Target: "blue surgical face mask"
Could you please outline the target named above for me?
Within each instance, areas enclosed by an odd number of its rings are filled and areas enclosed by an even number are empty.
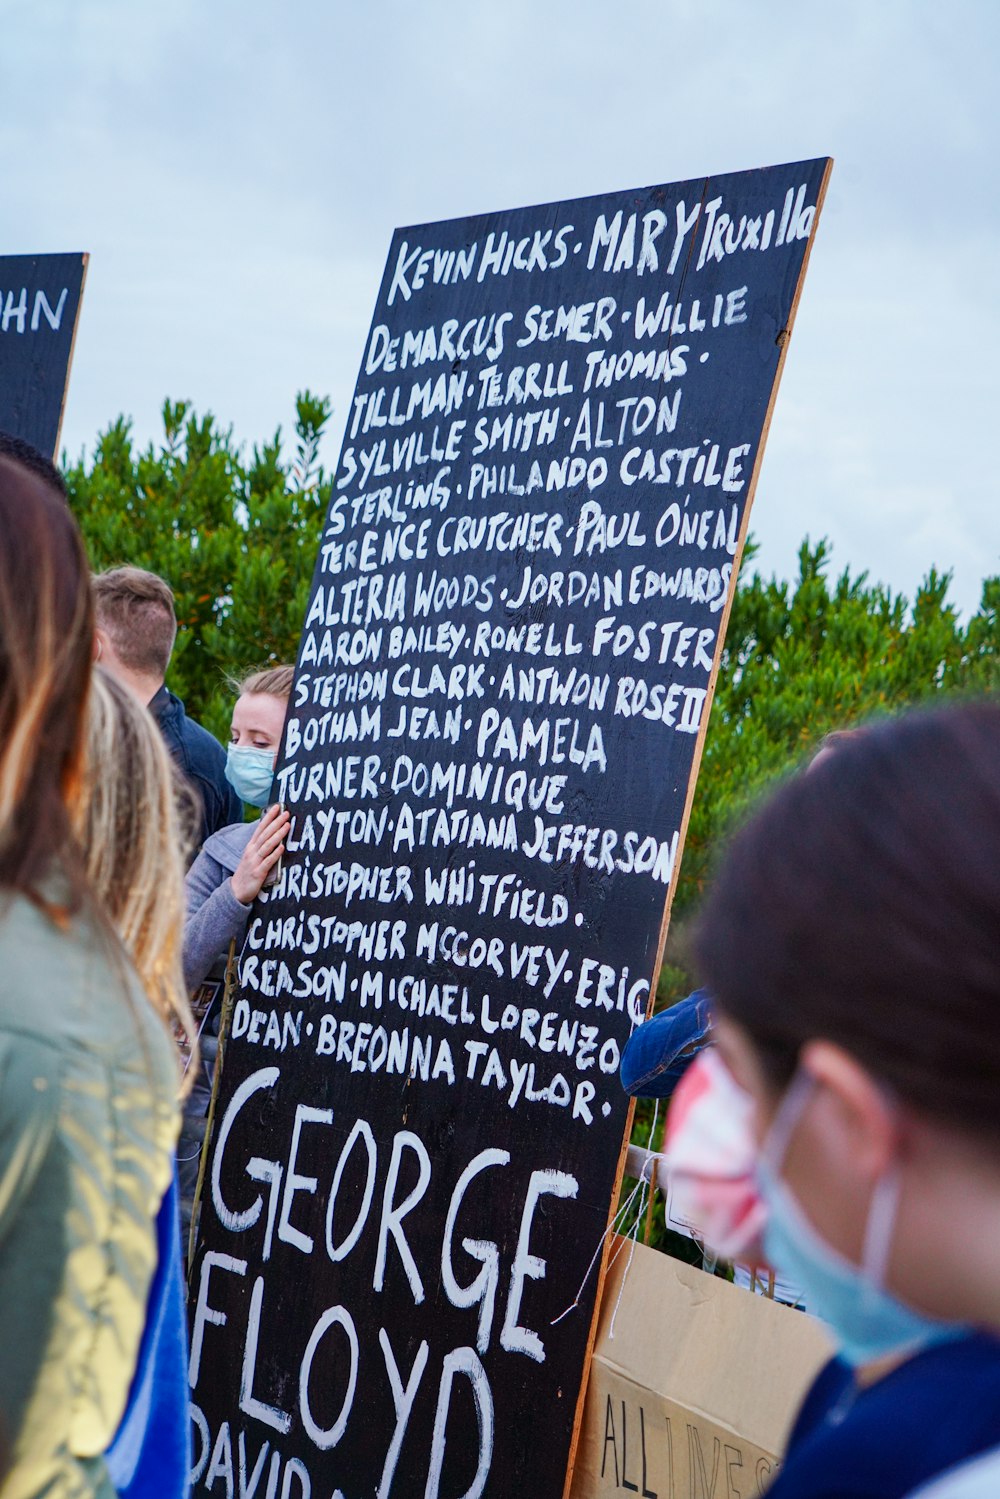
[[[274,751],[254,748],[239,748],[230,744],[227,757],[225,776],[243,801],[262,810],[268,805],[273,778],[276,755]]]
[[[766,1139],[757,1166],[757,1186],[768,1213],[761,1241],[769,1263],[793,1284],[802,1288],[806,1308],[830,1325],[838,1341],[843,1359],[856,1366],[897,1351],[909,1351],[960,1335],[963,1330],[958,1324],[930,1319],[896,1299],[884,1288],[897,1211],[900,1182],[897,1168],[890,1169],[879,1180],[874,1189],[865,1232],[861,1267],[856,1266],[826,1243],[807,1218],[780,1173],[790,1139],[815,1082],[805,1073],[798,1073],[792,1083]]]

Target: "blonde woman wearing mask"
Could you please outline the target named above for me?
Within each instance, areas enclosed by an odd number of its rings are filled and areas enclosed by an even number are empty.
[[[244,802],[264,810],[256,823],[237,823],[218,831],[207,840],[187,876],[187,918],[184,940],[184,968],[189,990],[201,983],[232,940],[241,945],[251,906],[283,853],[291,816],[280,805],[267,806],[294,675],[293,666],[282,665],[253,673],[242,681],[233,713],[226,776]]]
[[[189,1241],[200,1156],[203,1145],[217,1052],[226,956],[231,944],[241,947],[252,905],[282,855],[290,823],[289,814],[279,806],[267,806],[295,670],[291,665],[281,665],[250,674],[240,685],[233,712],[226,775],[244,802],[265,810],[256,823],[239,822],[219,830],[207,840],[186,877],[187,914],[184,935],[184,974],[190,991],[197,992],[197,1009],[202,1018],[202,1061],[185,1105],[182,1133],[178,1151],[183,1239]]]

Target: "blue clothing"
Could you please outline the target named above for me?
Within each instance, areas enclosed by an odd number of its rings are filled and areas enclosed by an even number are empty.
[[[699,989],[670,1008],[659,1013],[636,1028],[625,1046],[620,1066],[620,1077],[623,1087],[628,1094],[645,1098],[669,1098],[689,1064],[710,1040],[711,1025],[708,990]]]
[[[157,1218],[158,1265],[150,1291],[138,1360],[124,1416],[105,1459],[111,1481],[120,1499],[180,1499],[187,1494],[191,1461],[187,1371],[188,1351],[180,1252],[176,1175],[163,1198]]]
[[[167,747],[178,768],[200,797],[201,819],[198,846],[219,829],[243,819],[243,807],[238,795],[225,777],[226,753],[214,736],[187,715],[182,700],[162,685],[147,707],[156,719]]]
[[[1000,1339],[976,1332],[926,1348],[865,1389],[856,1387],[851,1369],[839,1359],[832,1359],[820,1372],[807,1395],[791,1433],[784,1463],[768,1492],[768,1499],[902,1499],[935,1476],[1000,1444]]]

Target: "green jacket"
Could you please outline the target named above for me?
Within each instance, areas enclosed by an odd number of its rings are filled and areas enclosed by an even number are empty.
[[[114,1495],[102,1458],[122,1416],[133,1371],[155,1262],[155,1215],[169,1180],[177,1126],[177,1069],[171,1042],[132,971],[89,917],[77,916],[64,931],[24,897],[0,896],[0,1475],[0,1499],[65,1499]]]

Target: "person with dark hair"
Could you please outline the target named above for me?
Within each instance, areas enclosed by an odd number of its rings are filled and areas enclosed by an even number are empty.
[[[183,701],[166,687],[165,679],[177,631],[173,591],[160,576],[136,567],[122,565],[94,576],[93,591],[96,617],[95,656],[103,668],[131,689],[149,708],[180,771],[199,796],[201,811],[199,846],[208,836],[238,819],[241,813],[240,801],[225,777],[225,753],[215,737],[187,715]]]
[[[736,1088],[716,1089],[716,1105],[747,1131],[763,1215],[762,1246],[769,1263],[803,1287],[807,1303],[831,1328],[842,1351],[817,1377],[794,1426],[783,1468],[768,1493],[778,1499],[1000,1494],[1000,947],[1000,705],[977,703],[909,715],[868,728],[782,787],[733,840],[701,913],[694,946],[714,999],[717,1052]]]
[[[52,491],[66,498],[67,494],[65,482],[61,473],[54,463],[32,444],[24,439],[9,433],[0,431],[0,458],[6,458],[17,464],[20,468],[34,474]]]
[[[93,620],[87,563],[78,531],[58,485],[8,449],[0,458],[0,974],[0,1421],[4,1447],[3,1494],[114,1497],[104,1455],[125,1409],[156,1260],[154,1219],[171,1179],[180,1077],[175,1043],[144,990],[89,881],[74,830],[80,824],[85,781],[84,729],[91,678]]]

